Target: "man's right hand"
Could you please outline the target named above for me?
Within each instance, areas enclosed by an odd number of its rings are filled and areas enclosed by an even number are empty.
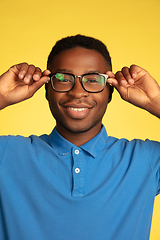
[[[44,85],[49,79],[48,75],[50,74],[50,70],[45,70],[43,73],[40,68],[36,67],[33,65],[29,65],[26,63],[21,63],[11,67],[7,72],[0,76],[0,109],[2,109],[8,106],[22,101],[32,97],[36,91]]]

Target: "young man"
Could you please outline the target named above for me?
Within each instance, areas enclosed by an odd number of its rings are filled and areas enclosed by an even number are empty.
[[[155,195],[159,193],[160,153],[160,143],[147,140],[146,141],[136,140],[130,141],[108,137],[105,128],[102,124],[102,119],[112,95],[112,85],[118,90],[123,99],[141,108],[145,109],[154,115],[160,118],[160,88],[155,80],[143,69],[133,64],[130,68],[125,67],[114,75],[111,70],[111,60],[105,45],[98,40],[80,35],[77,35],[60,40],[53,48],[48,59],[48,69],[42,73],[40,69],[26,63],[19,64],[12,67],[0,77],[0,108],[22,101],[32,96],[46,82],[46,97],[49,103],[51,111],[56,121],[56,126],[50,135],[34,136],[27,138],[19,136],[6,136],[0,138],[0,180],[1,184],[0,193],[1,198],[0,207],[1,211],[0,224],[0,239],[45,240],[57,239],[99,240],[136,240],[149,239],[150,226]]]

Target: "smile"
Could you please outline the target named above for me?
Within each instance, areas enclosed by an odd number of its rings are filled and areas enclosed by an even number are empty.
[[[77,112],[81,112],[87,110],[89,108],[77,108],[69,107],[69,109],[71,109],[73,111]]]
[[[78,120],[86,118],[90,112],[92,108],[85,107],[83,106],[80,107],[79,105],[79,107],[75,106],[66,106],[68,107],[64,107],[64,110],[67,115],[68,116],[73,119],[80,119]]]

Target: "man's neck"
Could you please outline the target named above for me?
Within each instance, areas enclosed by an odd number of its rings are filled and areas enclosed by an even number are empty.
[[[62,127],[56,126],[56,129],[60,135],[64,138],[77,146],[80,146],[84,144],[96,136],[100,131],[102,126],[101,124],[97,124],[96,126],[92,128],[87,131],[78,133],[72,132]]]

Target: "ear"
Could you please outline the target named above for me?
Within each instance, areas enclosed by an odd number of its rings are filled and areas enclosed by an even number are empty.
[[[49,99],[48,98],[48,88],[50,83],[48,82],[46,83],[45,84],[45,96],[48,102]]]
[[[114,90],[114,87],[113,86],[109,84],[108,86],[109,88],[109,99],[108,103],[110,103],[112,99],[112,95]]]

